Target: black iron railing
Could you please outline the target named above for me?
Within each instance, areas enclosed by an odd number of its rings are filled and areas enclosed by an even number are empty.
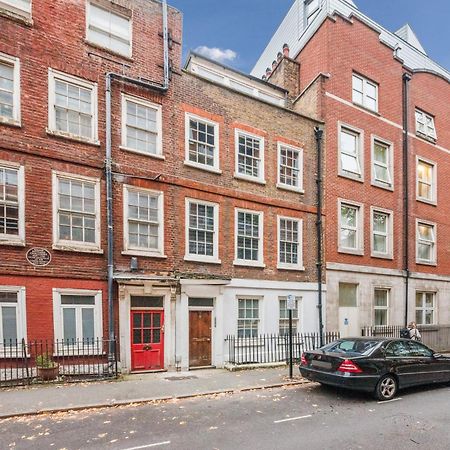
[[[65,381],[63,382],[94,380],[117,377],[118,373],[117,352],[117,340],[98,339],[68,340],[59,340],[53,341],[45,340],[25,341],[5,340],[0,343],[0,387],[23,385],[38,382]]]
[[[226,339],[228,343],[228,363],[237,365],[246,364],[258,364],[282,362],[288,362],[289,356],[289,338],[288,334],[263,334],[256,337],[239,337],[232,335],[228,335]],[[299,362],[302,352],[315,349],[320,347],[320,337],[319,333],[296,333],[292,335],[293,349],[293,359]],[[339,333],[335,332],[324,333],[324,345],[339,338]]]
[[[367,326],[362,328],[361,333],[362,337],[383,337],[400,338],[400,331],[405,327],[398,325],[389,325],[384,326]]]

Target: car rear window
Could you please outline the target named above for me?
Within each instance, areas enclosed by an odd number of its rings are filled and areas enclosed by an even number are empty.
[[[321,348],[322,351],[343,354],[341,353],[356,355],[367,355],[371,353],[380,343],[380,341],[370,340],[358,340],[346,339],[344,340],[336,341]]]

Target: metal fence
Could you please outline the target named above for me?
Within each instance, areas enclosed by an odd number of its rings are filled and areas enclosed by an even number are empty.
[[[421,334],[423,343],[436,351],[443,352],[450,351],[450,325],[422,325],[424,326],[417,326]],[[392,326],[363,327],[361,331],[362,336],[371,336],[399,338],[401,329],[406,327],[399,325],[394,325]]]
[[[117,340],[93,339],[85,339],[83,340],[58,340],[54,341],[38,340],[26,342],[25,340],[18,341],[6,340],[0,343],[0,387],[16,386],[42,382],[56,382],[61,381],[68,382],[94,380],[117,377],[118,373],[117,358]]]
[[[264,334],[256,337],[239,337],[232,335],[227,336],[226,341],[228,344],[228,363],[237,365],[270,363],[283,362],[288,362],[289,356],[289,334]],[[293,345],[293,359],[299,362],[302,352],[315,349],[320,347],[320,337],[319,333],[296,333],[292,335]],[[339,333],[335,332],[328,332],[323,334],[323,341],[325,345],[339,338]]]

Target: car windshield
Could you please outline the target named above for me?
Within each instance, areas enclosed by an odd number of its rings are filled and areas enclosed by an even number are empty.
[[[380,343],[380,341],[374,340],[348,339],[343,339],[324,346],[320,350],[327,352],[336,353],[343,354],[341,353],[356,355],[361,356],[370,354],[376,346],[377,347]]]

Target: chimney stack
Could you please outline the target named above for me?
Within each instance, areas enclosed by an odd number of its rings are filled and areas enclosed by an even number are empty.
[[[272,63],[272,71],[274,71],[277,65],[277,60],[274,60]]]
[[[290,49],[289,50],[289,46],[286,42],[283,46],[283,54],[285,57],[289,57]]]
[[[271,76],[272,72],[272,71],[268,66],[266,69],[266,77],[269,78]]]
[[[278,52],[277,57],[277,62],[280,62],[283,57],[283,53],[282,52]]]

